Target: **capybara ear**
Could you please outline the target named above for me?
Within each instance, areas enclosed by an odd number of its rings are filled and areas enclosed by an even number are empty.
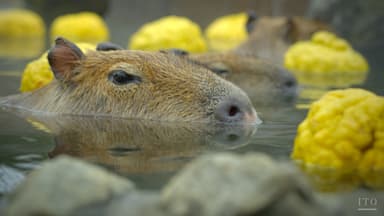
[[[63,81],[67,81],[71,79],[75,74],[74,69],[80,65],[80,61],[84,58],[84,55],[80,49],[76,45],[69,41],[61,37],[56,38],[54,47],[49,50],[48,57],[48,61],[56,79]]]
[[[248,34],[250,34],[254,29],[254,24],[258,17],[256,13],[253,11],[249,11],[247,12],[248,18],[247,17],[246,27],[245,25]]]
[[[185,50],[177,48],[172,48],[170,49],[166,49],[160,50],[160,52],[165,53],[171,53],[177,56],[188,56],[189,54],[189,52]]]
[[[284,38],[287,42],[291,43],[295,42],[297,37],[298,37],[297,27],[295,19],[291,17],[288,17],[285,22],[285,24],[283,30]]]
[[[120,46],[116,44],[109,42],[101,42],[103,43],[99,43],[96,48],[97,51],[109,51],[122,50],[124,49]]]

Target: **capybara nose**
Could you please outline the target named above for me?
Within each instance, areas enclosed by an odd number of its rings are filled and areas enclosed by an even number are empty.
[[[230,97],[232,98],[227,98],[223,100],[216,106],[216,110],[214,112],[216,120],[221,121],[219,122],[238,123],[242,123],[257,124],[261,123],[261,121],[258,117],[256,112],[251,103],[247,98],[247,100],[243,100],[235,97]]]
[[[288,89],[294,89],[294,90],[296,89],[298,85],[297,84],[296,78],[292,76],[291,76],[287,78],[284,83],[284,87]]]
[[[297,81],[294,75],[287,71],[283,70],[283,74],[284,74],[282,77],[281,84],[282,88],[281,88],[285,97],[289,99],[293,99],[296,98],[299,92],[298,82]]]

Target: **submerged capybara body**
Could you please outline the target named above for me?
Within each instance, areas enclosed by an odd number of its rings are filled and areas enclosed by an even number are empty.
[[[258,17],[251,14],[250,13],[246,26],[248,33],[248,39],[233,50],[235,51],[251,54],[267,60],[283,67],[284,55],[290,45],[298,41],[310,39],[313,33],[322,30],[332,30],[324,23],[302,17],[268,17],[270,16]]]
[[[211,121],[234,122],[256,122],[257,118],[255,111],[245,93],[237,87],[215,75],[205,68],[185,59],[179,57],[170,53],[118,50],[105,52],[101,51],[88,52],[86,56],[72,43],[62,38],[57,38],[55,46],[49,51],[48,58],[49,62],[56,79],[46,86],[33,92],[7,97],[1,100],[0,104],[6,107],[18,108],[46,113],[57,114],[86,115],[101,115],[169,121]]]

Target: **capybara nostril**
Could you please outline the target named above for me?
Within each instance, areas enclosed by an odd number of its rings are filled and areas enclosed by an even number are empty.
[[[256,123],[258,118],[255,111],[252,106],[250,102],[246,100],[242,100],[237,98],[226,98],[228,99],[223,99],[223,101],[216,106],[216,110],[214,111],[216,120],[220,121],[221,122],[229,122],[250,123]]]
[[[215,111],[215,116],[218,121],[224,122],[228,122],[241,121],[244,115],[244,111],[237,104],[232,101],[224,101],[218,105]]]
[[[297,81],[294,75],[290,72],[284,69],[281,69],[280,72],[281,81],[279,82],[282,84],[280,84],[283,88],[284,90],[291,89],[295,89],[299,86],[298,85]]]
[[[233,105],[229,108],[228,112],[229,116],[233,117],[234,116],[235,116],[240,113],[240,110],[237,106]]]
[[[294,76],[294,75],[287,71],[283,70],[282,73],[284,74],[283,79],[282,81],[281,79],[281,84],[282,88],[281,89],[286,99],[290,100],[296,98],[298,94],[299,89],[297,80],[296,79]]]
[[[291,88],[295,88],[297,85],[297,83],[295,79],[293,78],[289,78],[291,79],[286,80],[284,84],[286,86],[284,87]]]

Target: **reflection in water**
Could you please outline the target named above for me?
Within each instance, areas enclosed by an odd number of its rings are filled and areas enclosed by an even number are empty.
[[[311,103],[315,100],[319,99],[323,95],[330,90],[350,87],[350,86],[363,84],[366,79],[367,73],[362,73],[358,72],[354,73],[353,72],[347,73],[326,73],[322,74],[314,73],[298,72],[294,72],[295,76],[302,87],[299,95],[299,99],[296,105],[297,109],[308,109]]]
[[[49,154],[50,157],[54,157],[60,154],[66,154],[82,158],[87,160],[110,168],[122,174],[137,173],[155,173],[173,171],[177,170],[188,161],[203,152],[213,150],[219,150],[232,149],[247,144],[257,128],[253,125],[228,125],[206,124],[198,123],[194,124],[176,123],[168,123],[153,121],[133,120],[95,117],[61,116],[54,117],[42,116],[29,116],[27,119],[40,129],[49,130],[54,136],[56,146]]]
[[[355,169],[351,170],[340,169],[336,169],[298,164],[302,171],[307,174],[312,184],[318,191],[329,192],[352,191],[360,186],[364,186],[370,188],[378,190],[384,190],[384,170],[372,170],[368,173],[369,172],[359,172]]]
[[[347,87],[353,85],[361,84],[365,81],[367,74],[367,73],[356,72],[356,73],[351,72],[347,73],[327,73],[323,74],[295,72],[296,73],[294,73],[300,84],[304,85],[308,85],[322,87],[336,87],[340,88]]]

